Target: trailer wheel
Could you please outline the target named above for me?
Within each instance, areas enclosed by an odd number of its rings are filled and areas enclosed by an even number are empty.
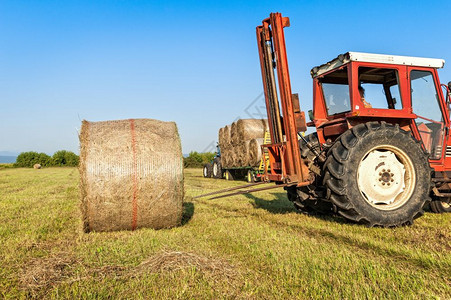
[[[384,122],[369,122],[364,124],[360,124],[342,134],[328,152],[325,164],[325,171],[324,183],[327,187],[327,194],[330,200],[337,208],[339,214],[349,220],[371,226],[377,226],[388,227],[412,224],[414,219],[422,215],[424,205],[430,200],[431,174],[427,153],[423,150],[419,141],[414,140],[410,133],[400,129],[398,125],[393,126]]]
[[[247,182],[252,183],[256,181],[255,175],[253,171],[252,170],[248,170],[246,180],[247,178]]]
[[[211,178],[212,174],[212,164],[210,163],[208,163],[204,165],[203,170],[203,177],[206,178]]]
[[[226,170],[225,173],[225,178],[226,180],[230,180],[233,181],[234,179],[234,177],[231,171],[230,170]]]
[[[212,175],[214,178],[221,179],[223,176],[223,170],[222,172],[221,162],[219,157],[216,157],[213,162],[212,171]]]
[[[435,213],[447,213],[451,212],[451,206],[450,199],[445,199],[448,201],[443,201],[443,199],[436,199],[434,198],[430,205],[431,210]]]

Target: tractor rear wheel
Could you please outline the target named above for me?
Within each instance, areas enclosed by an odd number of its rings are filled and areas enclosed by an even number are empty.
[[[203,177],[206,178],[211,178],[212,174],[212,164],[210,163],[208,163],[204,165],[203,170]]]
[[[300,187],[293,187],[287,188],[287,195],[289,200],[292,201],[296,209],[304,213],[311,213],[315,212],[323,214],[328,214],[333,212],[333,204],[324,200],[325,188],[322,183],[323,175],[322,167],[323,163],[320,162],[317,156],[321,151],[320,144],[318,138],[317,133],[313,133],[305,136],[305,141],[300,139],[300,150],[302,159],[306,162],[310,171],[310,176],[314,179],[311,185]]]
[[[220,179],[224,176],[223,175],[220,158],[218,157],[216,157],[213,162],[212,169],[212,176],[215,178]]]
[[[449,201],[445,201],[442,199],[433,199],[433,200],[430,204],[430,206],[431,210],[435,213],[447,213],[451,212],[451,204],[450,199],[446,199]]]
[[[327,188],[327,197],[337,208],[339,214],[349,220],[371,226],[377,226],[388,227],[412,224],[414,219],[422,215],[425,203],[430,201],[431,173],[427,153],[423,150],[419,141],[414,140],[410,133],[400,129],[398,125],[393,126],[384,122],[369,122],[364,124],[360,124],[342,134],[328,151],[325,166],[324,184]]]

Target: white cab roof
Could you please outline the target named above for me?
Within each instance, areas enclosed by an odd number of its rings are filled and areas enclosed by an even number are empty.
[[[376,54],[356,52],[349,52],[339,55],[338,57],[327,63],[317,67],[313,68],[311,72],[312,77],[316,77],[336,68],[348,63],[352,61],[359,61],[373,63],[379,63],[399,65],[404,65],[424,67],[443,68],[445,62],[443,59],[425,58],[418,57],[400,56],[392,55]]]

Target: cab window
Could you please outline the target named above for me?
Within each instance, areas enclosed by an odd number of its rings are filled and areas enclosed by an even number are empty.
[[[428,71],[412,70],[410,74],[411,86],[411,95],[413,112],[417,115],[417,119],[415,119],[421,138],[426,149],[430,154],[430,159],[440,159],[442,155],[442,150],[444,139],[444,128],[445,126],[439,102],[439,98],[432,73]]]
[[[329,74],[322,77],[319,81],[321,85],[325,103],[328,115],[333,115],[342,113],[347,112],[351,110],[351,106],[349,90],[348,78],[347,71],[347,67]]]
[[[402,103],[400,93],[398,71],[395,69],[387,69],[367,67],[359,67],[359,91],[361,100],[367,108],[390,109],[402,109]]]

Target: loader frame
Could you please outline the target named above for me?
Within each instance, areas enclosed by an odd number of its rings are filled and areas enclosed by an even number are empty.
[[[304,164],[301,158],[298,141],[298,132],[306,130],[306,123],[304,114],[300,109],[298,95],[292,95],[283,27],[289,27],[289,18],[283,16],[279,13],[271,13],[270,17],[262,21],[262,25],[257,27],[256,30],[265,98],[272,144],[262,145],[262,152],[266,148],[269,154],[269,165],[265,169],[265,180],[292,185],[307,185],[310,181],[308,167]],[[276,84],[276,75],[277,76],[279,91]]]

